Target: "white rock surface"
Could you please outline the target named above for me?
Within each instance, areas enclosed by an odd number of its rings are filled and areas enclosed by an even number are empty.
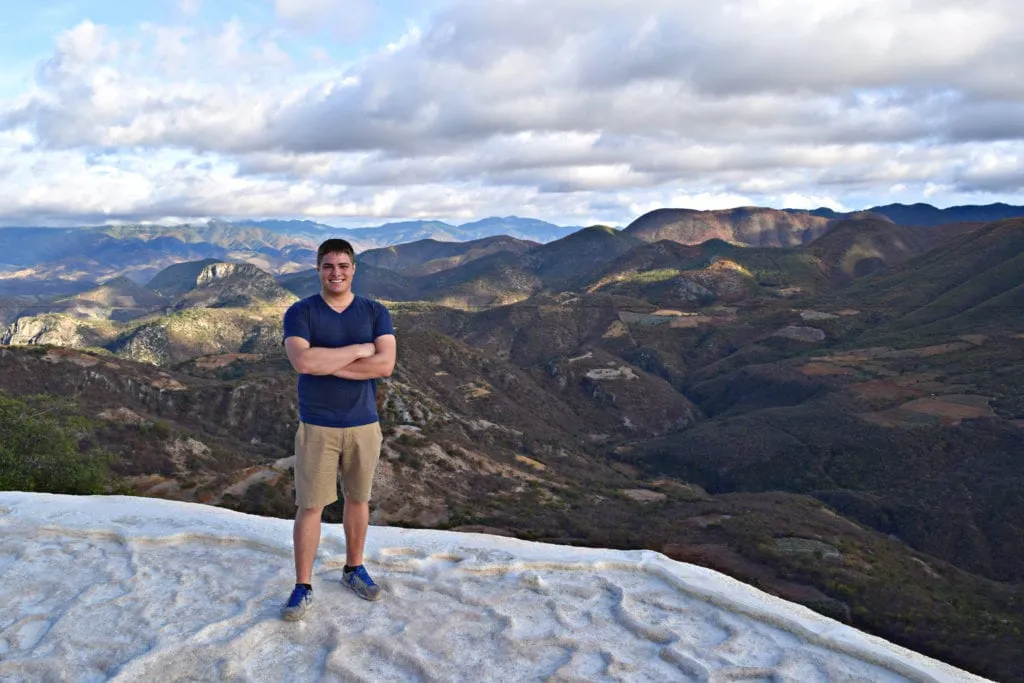
[[[281,622],[278,609],[292,587],[291,523],[194,504],[129,497],[75,497],[0,492],[0,680],[130,681],[209,680],[288,681],[389,680],[423,681],[610,680],[960,681],[983,680],[863,633],[713,572],[647,551],[596,550],[531,543],[497,536],[377,527],[370,529],[366,563],[388,594],[381,603],[362,602],[339,583],[345,543],[341,526],[325,525],[314,581],[316,605],[303,623]]]

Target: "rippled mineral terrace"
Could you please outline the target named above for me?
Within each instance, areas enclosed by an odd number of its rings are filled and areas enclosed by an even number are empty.
[[[247,516],[212,507],[150,499],[5,493],[0,494],[0,681],[134,681],[211,680],[234,681],[424,681],[613,680],[636,681],[964,681],[981,679],[862,633],[713,572],[652,553],[569,548],[473,534],[373,527],[367,545],[367,565],[388,594],[381,603],[362,602],[339,583],[345,553],[341,526],[326,525],[314,580],[315,606],[302,623],[282,622],[277,614],[293,583],[290,521]]]

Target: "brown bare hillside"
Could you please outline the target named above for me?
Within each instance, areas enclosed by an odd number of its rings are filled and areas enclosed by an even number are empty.
[[[823,234],[808,245],[807,250],[820,258],[830,266],[833,278],[840,283],[845,283],[905,262],[909,259],[924,253],[961,234],[977,229],[981,224],[963,223],[927,227],[898,225],[879,219],[839,220]]]
[[[809,243],[824,233],[831,224],[832,220],[809,214],[800,214],[759,207],[743,207],[735,209],[714,211],[700,211],[685,209],[657,209],[638,218],[625,228],[624,232],[647,242],[666,240],[692,245],[700,244],[714,238],[741,245],[764,247],[790,247]]]

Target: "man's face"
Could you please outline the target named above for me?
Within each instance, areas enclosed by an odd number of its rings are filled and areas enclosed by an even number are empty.
[[[338,295],[347,293],[351,288],[352,278],[355,272],[355,265],[349,255],[344,253],[328,253],[323,256],[318,271],[322,288],[327,294]]]

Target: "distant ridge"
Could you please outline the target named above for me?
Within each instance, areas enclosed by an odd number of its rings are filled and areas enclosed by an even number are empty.
[[[518,239],[546,243],[559,239],[579,230],[579,226],[561,226],[538,219],[514,216],[490,217],[458,225],[436,220],[416,220],[392,222],[370,227],[338,227],[302,220],[271,220],[237,221],[233,224],[240,227],[256,227],[282,234],[320,239],[337,237],[349,240],[358,251],[390,246],[428,239],[443,242],[464,242],[502,235]]]
[[[407,221],[383,224],[375,227],[340,228],[304,220],[275,220],[235,221],[236,225],[254,226],[277,232],[292,234],[298,233],[347,236],[377,246],[386,246],[400,242],[389,241],[402,235],[411,237],[402,241],[430,238],[444,240],[440,233],[446,233],[450,241],[464,241],[499,235],[547,243],[579,230],[580,226],[560,226],[538,219],[508,216],[486,218],[459,225],[433,220]],[[840,212],[824,207],[813,209],[774,209],[766,207],[740,207],[711,211],[667,207],[651,212],[663,220],[666,212],[680,212],[696,217],[714,218],[716,222],[728,217],[734,220],[756,218],[763,221],[772,213],[811,216],[828,220],[883,217],[897,224],[912,226],[929,226],[962,222],[988,222],[1024,216],[1024,206],[995,203],[987,205],[959,205],[941,209],[926,203],[905,204],[893,203],[850,212]],[[773,221],[785,221],[781,216],[775,216]]]
[[[536,242],[499,235],[465,242],[451,242],[428,239],[366,251],[359,255],[359,264],[369,264],[399,272],[407,276],[425,275],[445,270],[499,251],[508,251],[520,254],[540,245]]]
[[[974,205],[955,206],[944,209],[938,209],[930,205],[921,203],[912,205],[894,204],[872,208],[870,212],[879,213],[888,217],[896,223],[907,225],[935,225],[959,222],[988,222],[1024,216],[1024,207],[997,203],[984,206]]]
[[[954,223],[986,223],[1016,217],[1024,217],[1024,206],[1009,205],[1004,203],[995,203],[987,205],[968,205],[956,206],[940,209],[927,203],[916,203],[911,205],[896,203],[888,205],[878,206],[864,210],[861,214],[873,214],[886,217],[894,223],[909,226],[933,226]],[[802,213],[829,219],[854,218],[852,213],[840,213],[828,208],[819,208],[810,211],[791,209],[784,210],[790,213]]]

